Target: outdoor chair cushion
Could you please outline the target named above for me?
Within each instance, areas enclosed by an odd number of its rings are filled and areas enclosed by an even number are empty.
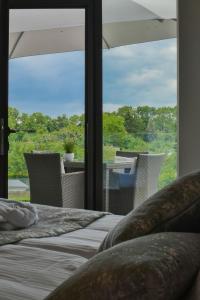
[[[169,231],[184,232],[200,232],[200,172],[195,172],[179,179],[175,181],[152,196],[139,207],[131,212],[118,223],[107,235],[101,245],[99,251],[102,251],[122,242],[141,236],[153,233]]]
[[[121,188],[125,188],[134,187],[136,179],[136,175],[134,174],[128,174],[124,173],[126,174],[119,174],[119,187]]]
[[[124,174],[125,173],[134,174],[135,172],[137,161],[137,157],[132,157],[128,158],[130,157],[115,156],[114,161],[115,163],[119,163],[128,162],[132,163],[132,165],[130,169],[128,168],[128,173],[126,169],[115,169],[115,171],[113,172],[120,173]]]
[[[113,171],[109,173],[109,190],[115,190],[123,188],[127,188],[134,187],[136,179],[136,175],[134,174],[120,173]]]
[[[79,268],[74,275],[67,280],[50,295],[46,300],[128,300],[132,299],[137,300],[174,300],[181,299],[185,295],[198,271],[200,264],[200,236],[196,234],[182,233],[160,233],[135,239],[120,244],[95,256]]]

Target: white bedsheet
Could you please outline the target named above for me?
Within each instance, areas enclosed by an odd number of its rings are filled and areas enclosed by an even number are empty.
[[[87,260],[83,257],[65,253],[35,248],[13,245],[0,246],[0,300],[42,300],[53,290],[66,279],[79,267]]]
[[[82,229],[55,237],[32,239],[27,239],[22,241],[15,245],[6,245],[0,247],[0,300],[42,300],[61,283],[74,273],[74,271],[95,254],[100,244],[109,230],[115,226],[123,217],[119,216],[107,215],[92,223],[84,229]]]
[[[96,221],[92,223],[84,229],[77,230],[57,237],[52,237],[36,239],[27,239],[20,242],[19,244],[32,247],[36,247],[51,250],[80,255],[88,259],[94,255],[95,255],[98,249],[100,244],[106,236],[107,232],[117,224],[123,217],[120,216],[107,215]]]
[[[123,219],[123,216],[115,215],[107,215],[93,222],[89,225],[88,224],[87,228],[92,229],[105,231],[107,232],[111,230],[119,221]]]
[[[56,251],[67,253],[70,253],[82,256],[89,259],[91,257],[95,254],[101,242],[104,238],[107,232],[87,229],[81,229],[70,233],[64,234],[58,237],[53,237],[37,239],[27,239],[19,243],[22,245],[32,247],[36,247]]]

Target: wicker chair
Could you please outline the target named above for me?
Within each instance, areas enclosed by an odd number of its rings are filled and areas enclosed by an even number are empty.
[[[62,174],[61,169],[61,163],[60,154],[56,153],[47,154],[43,154],[25,153],[24,155],[28,169],[30,184],[31,202],[34,203],[53,206],[61,207],[76,208],[84,208],[84,172],[76,172],[72,173]]]
[[[138,158],[138,160],[136,168],[136,177],[134,193],[134,206],[135,208],[139,206],[145,200],[152,195],[157,192],[158,188],[158,180],[160,173],[161,167],[165,157],[165,154],[140,154]]]
[[[133,183],[128,187],[122,187],[119,185],[118,189],[110,190],[109,193],[109,211],[116,214],[121,214],[123,215],[128,213],[134,208],[138,206],[150,196],[157,191],[158,179],[160,172],[161,166],[165,156],[164,154],[143,154],[134,152],[134,156],[128,156],[133,157],[138,156],[135,173],[132,177]],[[125,156],[125,152],[121,156]]]
[[[124,157],[129,158],[137,157],[141,154],[146,154],[150,153],[146,151],[144,152],[131,152],[123,151],[119,150],[121,151],[116,151],[116,156]]]

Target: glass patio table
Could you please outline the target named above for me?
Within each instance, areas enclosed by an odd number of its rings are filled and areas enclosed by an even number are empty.
[[[112,186],[110,186],[110,175],[111,171],[124,170],[130,170],[133,164],[132,162],[128,162],[126,161],[122,162],[106,161],[103,164],[103,173],[104,171],[103,178],[104,200],[103,203],[104,203],[103,208],[104,211],[109,211],[109,190],[112,189]],[[82,161],[75,160],[73,161],[64,161],[65,172],[67,173],[72,172],[84,171],[85,167],[85,163]]]

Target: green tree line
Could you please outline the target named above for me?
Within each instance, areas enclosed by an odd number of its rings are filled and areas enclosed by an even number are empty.
[[[176,147],[177,143],[176,134],[176,107],[162,107],[158,108],[146,106],[140,106],[136,108],[129,106],[124,106],[113,112],[103,112],[103,134],[104,160],[111,160],[115,157],[116,150],[137,151],[148,151],[154,153],[166,153],[166,158],[161,172],[160,181],[160,186],[164,186],[176,177]],[[22,113],[14,107],[9,107],[9,126],[18,130],[17,134],[11,134],[9,140],[10,144],[9,159],[9,177],[14,178],[27,177],[27,171],[23,155],[24,152],[30,152],[34,150],[45,150],[58,152],[64,154],[63,144],[65,140],[72,139],[75,141],[75,159],[84,159],[84,115],[74,115],[69,117],[64,114],[54,118],[39,112],[31,113],[33,114]],[[34,131],[32,134],[25,131],[30,130]]]

